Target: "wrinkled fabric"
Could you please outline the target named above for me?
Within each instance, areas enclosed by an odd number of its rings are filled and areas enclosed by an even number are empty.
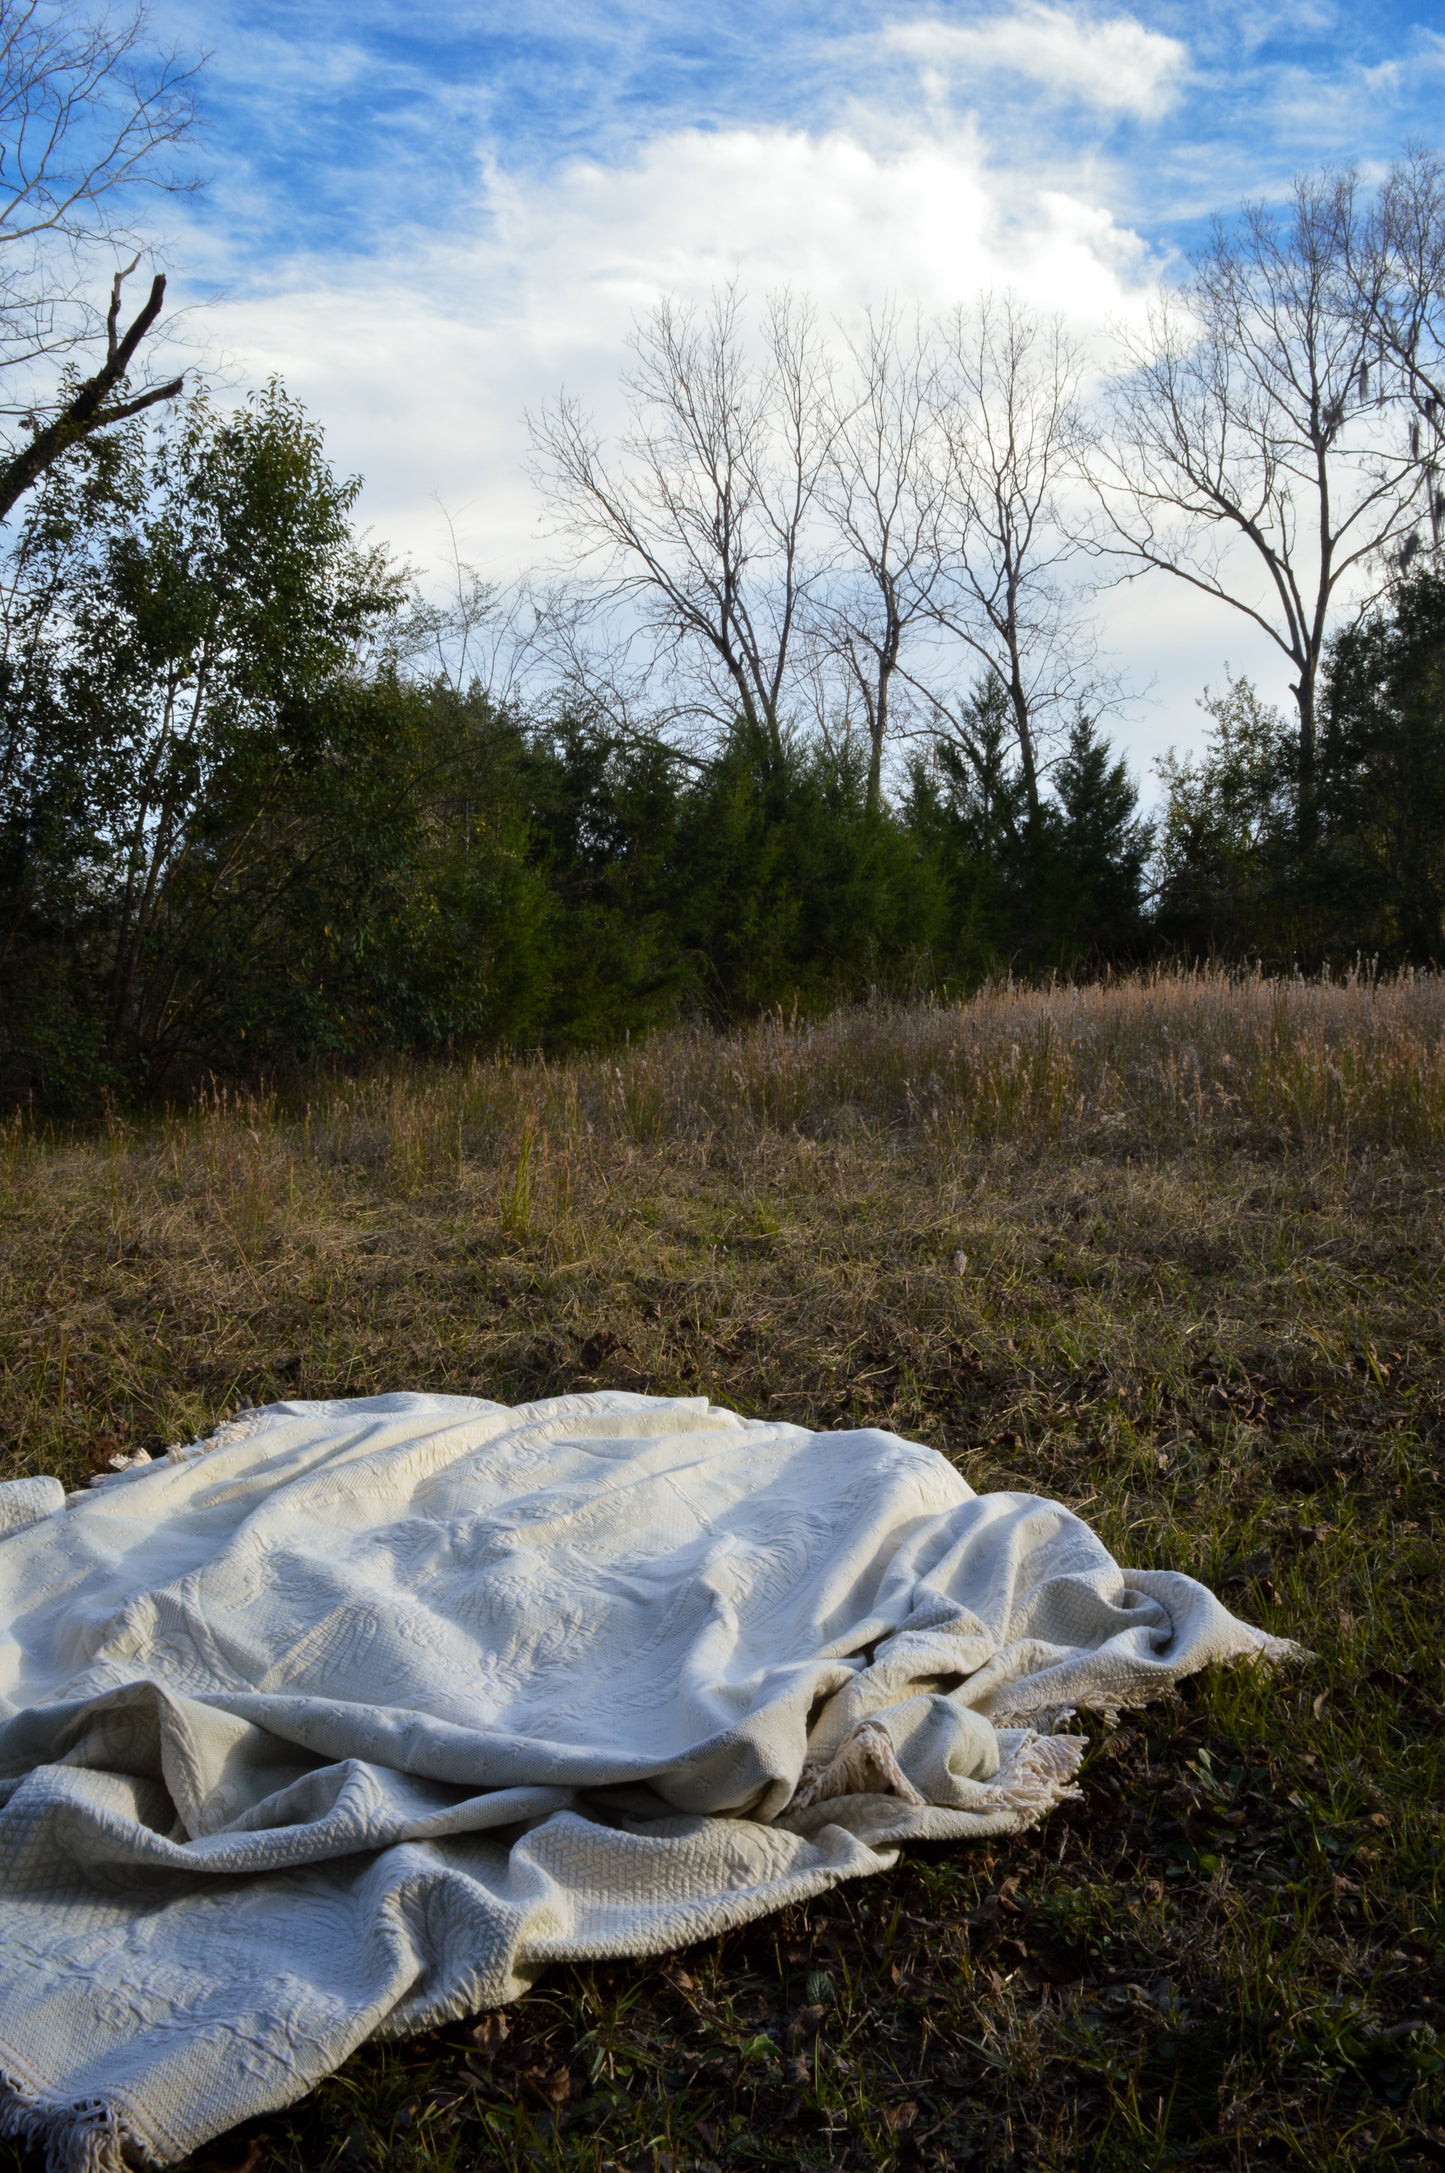
[[[1139,1703],[1203,1664],[1279,1651],[1186,1575],[1120,1570],[1091,1530],[1061,1505],[1014,1492],[977,1497],[941,1454],[875,1430],[830,1434],[742,1419],[699,1400],[584,1394],[513,1409],[475,1399],[400,1394],[273,1406],[67,1499],[46,1479],[0,1490],[0,2118],[68,2168],[173,2161],[239,2120],[294,2101],[369,2036],[403,2034],[516,1997],[553,1960],[656,1954],[890,1865],[902,1840],[1004,1833],[1031,1823],[1069,1792],[1084,1739],[1049,1731],[1061,1710]]]

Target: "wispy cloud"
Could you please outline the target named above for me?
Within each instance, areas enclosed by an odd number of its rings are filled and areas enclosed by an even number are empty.
[[[1135,236],[1085,195],[1060,188],[1023,189],[993,173],[976,134],[966,125],[946,137],[926,136],[880,148],[848,132],[771,128],[671,131],[616,165],[579,159],[544,177],[491,170],[471,228],[325,267],[309,255],[212,311],[216,335],[245,377],[276,367],[326,421],[339,458],[367,473],[370,515],[405,547],[423,553],[434,522],[433,495],[473,505],[468,545],[500,572],[534,553],[536,509],[522,473],[522,414],[565,384],[607,413],[631,321],[665,292],[695,298],[735,275],[753,296],[790,284],[845,322],[886,294],[934,310],[1003,284],[1087,327],[1135,306],[1150,280],[1150,258]]]
[[[1385,160],[1410,136],[1439,136],[1439,0],[956,0],[732,0],[724,11],[688,0],[431,0],[152,0],[178,43],[212,47],[207,157],[216,179],[171,253],[181,286],[228,292],[205,317],[241,382],[280,371],[325,423],[338,464],[368,477],[364,508],[380,534],[424,560],[436,546],[436,495],[461,514],[466,550],[498,574],[534,562],[541,546],[520,418],[563,383],[615,422],[617,375],[631,318],[665,290],[693,296],[736,273],[752,296],[789,282],[843,319],[886,296],[927,309],[1007,284],[1086,327],[1133,310],[1214,209],[1281,191],[1292,171],[1323,159]],[[1193,733],[1193,694],[1227,649],[1237,668],[1261,662],[1204,607],[1141,586],[1112,600],[1114,639],[1138,683],[1157,682],[1168,703],[1135,750]]]
[[[1156,120],[1173,104],[1188,69],[1188,54],[1182,41],[1147,27],[1130,15],[1094,17],[1076,8],[1029,3],[976,22],[962,24],[936,16],[890,26],[883,38],[884,47],[905,54],[944,79],[973,79],[1001,72],[1024,80],[1051,99]]]

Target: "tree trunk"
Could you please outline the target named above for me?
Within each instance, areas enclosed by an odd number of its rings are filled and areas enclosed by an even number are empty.
[[[881,772],[883,751],[887,725],[888,690],[886,677],[881,672],[876,700],[870,705],[870,748],[866,792],[866,813],[871,816],[878,814],[881,804]]]
[[[1316,702],[1317,682],[1317,664],[1313,659],[1301,668],[1299,680],[1292,689],[1295,696],[1299,723],[1298,770],[1298,828],[1301,847],[1307,850],[1314,845],[1318,832]]]
[[[1027,696],[1023,686],[1016,656],[1012,662],[1009,692],[1013,710],[1026,796],[1030,828],[1036,826],[1040,812],[1040,804],[1036,761]]]
[[[49,425],[36,431],[29,442],[7,460],[0,461],[0,521],[16,503],[71,447],[106,427],[180,395],[184,382],[181,376],[131,399],[104,404],[123,383],[138,347],[160,314],[166,287],[165,275],[155,276],[147,302],[123,336],[118,329],[121,291],[126,272],[116,275],[107,322],[107,357],[100,370],[81,384]]]

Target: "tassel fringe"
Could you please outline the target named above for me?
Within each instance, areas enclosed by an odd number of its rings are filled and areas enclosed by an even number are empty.
[[[1025,1827],[1036,1823],[1062,1801],[1082,1799],[1083,1791],[1073,1784],[1088,1746],[1088,1737],[1073,1735],[1039,1735],[1030,1730],[1023,1733],[991,1782],[984,1785],[983,1799],[969,1806],[982,1812],[1007,1811],[1019,1815]]]
[[[10,2073],[0,2068],[0,2137],[44,2152],[47,2173],[134,2173],[137,2166],[157,2163],[151,2148],[122,2121],[113,2108],[98,2101],[67,2105],[45,2100],[26,2088]]]
[[[996,1775],[969,1800],[967,1809],[985,1816],[1007,1811],[1031,1826],[1058,1803],[1082,1795],[1073,1784],[1089,1739],[1075,1735],[1041,1735],[1025,1728],[1006,1755]],[[803,1811],[821,1802],[848,1795],[890,1795],[913,1807],[927,1802],[900,1767],[888,1727],[877,1718],[860,1721],[829,1761],[805,1765],[785,1814]]]

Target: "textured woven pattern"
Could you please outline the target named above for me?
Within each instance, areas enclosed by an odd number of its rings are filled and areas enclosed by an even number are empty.
[[[0,2121],[46,2144],[56,2167],[119,2169],[127,2152],[165,2163],[243,2118],[294,2100],[371,2034],[402,2034],[515,1997],[552,1959],[654,1954],[887,1866],[900,1840],[1002,1833],[1033,1822],[1070,1789],[1083,1741],[1028,1725],[1065,1707],[1137,1703],[1204,1663],[1274,1650],[1187,1576],[1120,1570],[1088,1528],[1062,1507],[1015,1493],[976,1497],[941,1455],[874,1430],[832,1435],[745,1421],[700,1402],[599,1393],[513,1409],[474,1400],[401,1394],[346,1402],[279,1405],[66,1500],[45,1480],[0,1489]]]

